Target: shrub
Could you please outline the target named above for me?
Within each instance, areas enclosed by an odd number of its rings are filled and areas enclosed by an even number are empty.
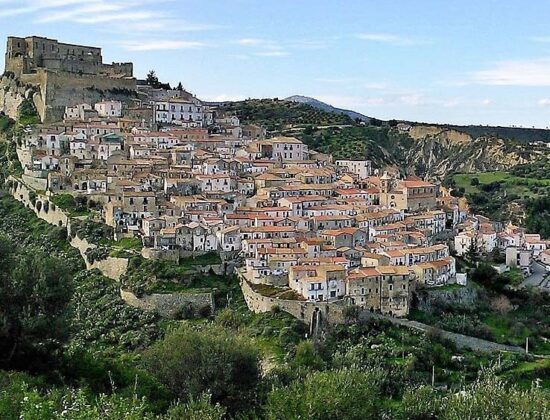
[[[166,336],[162,341],[158,342],[144,353],[144,361],[147,368],[163,384],[182,400],[199,397],[203,392],[211,392],[213,403],[219,403],[227,407],[231,413],[250,408],[255,399],[255,389],[260,379],[257,350],[246,340],[217,327],[207,326],[197,329],[184,326]]]
[[[303,381],[295,381],[290,386],[272,391],[269,395],[266,407],[266,417],[271,420],[296,418],[311,419],[375,419],[380,418],[381,410],[381,403],[379,381],[380,373],[373,371],[362,372],[355,369],[344,369],[340,370],[310,373]]]

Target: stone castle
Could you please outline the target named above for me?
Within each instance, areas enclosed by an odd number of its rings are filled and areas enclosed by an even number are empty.
[[[8,37],[5,59],[5,70],[13,72],[18,77],[27,74],[35,73],[40,69],[61,72],[94,75],[102,75],[116,77],[133,77],[133,63],[121,63],[103,64],[101,48],[61,43],[54,39],[34,36],[24,38]]]
[[[108,99],[113,99],[128,103],[135,99],[136,80],[133,76],[133,63],[120,63],[104,64],[101,48],[62,43],[56,40],[37,36],[22,37],[8,37],[5,58],[5,74],[0,80],[0,110],[14,118],[17,116],[17,108],[24,99],[32,100],[43,122],[51,122],[60,121],[63,117],[65,107],[85,103],[94,103]]]

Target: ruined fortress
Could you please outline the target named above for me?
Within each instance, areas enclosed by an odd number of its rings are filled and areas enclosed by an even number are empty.
[[[129,103],[135,98],[136,80],[133,76],[133,63],[117,63],[107,64],[103,63],[101,48],[62,43],[57,40],[34,36],[24,38],[8,37],[5,58],[5,72],[0,82],[0,110],[12,117],[16,117],[18,105],[25,99],[32,99],[43,122],[61,121],[66,106],[72,106],[82,103],[93,103],[106,99],[114,99]]]

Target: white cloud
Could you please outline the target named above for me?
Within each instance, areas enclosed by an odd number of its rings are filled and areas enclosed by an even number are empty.
[[[550,58],[540,58],[542,59],[505,61],[497,63],[491,68],[472,73],[472,81],[479,84],[488,85],[513,86],[550,86]]]
[[[425,103],[425,98],[420,94],[411,94],[407,95],[403,95],[398,98],[398,102],[404,105],[413,106],[421,105]]]
[[[1,8],[0,13],[0,19],[18,15],[31,15],[34,22],[39,23],[65,22],[88,25],[95,25],[102,31],[107,32],[126,33],[131,32],[137,35],[141,33],[158,32],[181,32],[211,30],[219,28],[219,26],[196,23],[188,23],[164,11],[167,8],[161,8],[160,4],[173,2],[175,0],[6,0],[2,3],[8,5]],[[103,25],[114,22],[124,22],[124,25]]]
[[[265,41],[261,39],[257,38],[242,38],[236,41],[236,43],[240,45],[247,46],[255,46],[263,44]]]
[[[550,43],[550,36],[534,36],[529,38],[532,41],[540,43]]]
[[[539,106],[545,107],[550,106],[550,98],[544,98],[542,99],[541,99],[537,102]]]
[[[287,56],[290,54],[286,51],[273,49],[275,50],[260,51],[255,54],[255,55],[263,57],[282,57]]]
[[[320,78],[315,78],[314,80],[321,83],[336,84],[343,84],[354,83],[358,82],[358,78],[346,77],[318,77]]]
[[[463,103],[461,98],[453,98],[442,102],[443,107],[448,108],[453,108]]]
[[[365,104],[371,106],[378,106],[385,105],[387,102],[385,98],[381,97],[372,97],[366,99]]]
[[[367,41],[383,43],[392,45],[397,46],[411,46],[421,44],[426,42],[415,39],[398,35],[386,33],[361,33],[356,35],[357,38],[363,40]]]
[[[363,85],[364,88],[374,90],[383,90],[388,88],[388,84],[383,82],[370,82]]]
[[[149,41],[124,41],[119,44],[127,50],[132,51],[148,51],[171,50],[175,50],[198,49],[203,47],[206,45],[204,43],[192,41],[185,41],[163,40],[153,40]]]
[[[329,46],[329,42],[325,40],[298,40],[298,41],[291,42],[289,46],[296,49],[305,50],[320,50],[325,49]]]
[[[495,102],[493,100],[486,98],[487,99],[483,99],[481,102],[482,105],[487,106],[491,105]]]

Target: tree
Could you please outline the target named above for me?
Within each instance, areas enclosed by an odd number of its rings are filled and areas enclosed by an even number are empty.
[[[375,419],[380,418],[381,399],[379,381],[379,373],[371,370],[364,372],[354,369],[343,369],[334,371],[314,372],[309,374],[304,381],[296,381],[287,387],[274,390],[269,394],[266,409],[267,418],[271,420],[297,418],[310,419]]]
[[[308,340],[306,341],[302,341],[298,344],[296,348],[296,352],[292,364],[297,367],[302,367],[318,369],[322,368],[323,364],[323,360],[318,353],[313,342]]]
[[[478,259],[478,258],[477,235],[471,238],[470,245],[467,250],[466,253],[466,257],[469,261],[474,262]]]
[[[179,91],[183,91],[183,89],[184,91],[183,86],[181,82],[179,82],[176,89]]]
[[[150,70],[147,75],[146,79],[146,83],[151,86],[155,88],[158,88],[159,82],[159,80],[154,70]]]
[[[476,282],[485,286],[486,288],[497,291],[501,291],[507,283],[505,276],[500,276],[496,270],[489,264],[485,263],[480,263],[471,273],[471,279]]]
[[[5,239],[0,239],[0,311],[0,368],[17,368],[36,369],[41,363],[48,363],[51,356],[67,338],[68,326],[66,311],[71,295],[71,280],[69,270],[63,260],[46,255],[37,249],[30,249],[21,254],[13,250],[13,245]]]
[[[472,186],[479,186],[480,184],[479,178],[475,177],[471,179],[470,184]]]
[[[151,373],[173,393],[184,401],[190,398],[199,398],[202,393],[211,392],[213,403],[220,403],[233,413],[250,407],[255,401],[255,392],[259,379],[259,367],[257,351],[250,342],[216,326],[203,327],[199,330],[184,326],[168,335],[145,352],[144,359],[146,366]]]

